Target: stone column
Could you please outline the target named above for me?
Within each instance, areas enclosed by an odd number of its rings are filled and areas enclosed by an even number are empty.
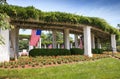
[[[15,42],[16,40],[15,45],[15,57],[17,60],[18,56],[19,50],[18,52],[19,48],[19,45],[18,47],[19,41],[19,28],[15,28],[15,34],[16,32],[15,37]]]
[[[78,35],[74,35],[75,37],[75,48],[78,48]]]
[[[0,29],[0,34],[4,39],[3,38],[4,44],[0,44],[0,62],[9,61],[10,59],[10,49],[9,36],[9,30],[4,30]],[[1,41],[0,40],[0,42],[1,42]]]
[[[60,48],[60,44],[58,42],[58,48]]]
[[[92,49],[95,49],[95,37],[93,33],[91,36],[91,37]]]
[[[69,29],[65,29],[64,32],[64,43],[65,49],[70,49],[70,45],[69,36]]]
[[[19,51],[18,52],[19,48],[18,44],[19,40],[19,28],[15,28],[11,30],[10,33],[10,43],[11,41],[10,45],[11,44],[10,48],[11,54],[10,52],[10,57],[13,58],[17,59]]]
[[[53,45],[53,48],[57,48],[56,44],[57,46],[56,37],[56,31],[54,30],[52,31],[53,41],[52,39],[53,43],[52,41]]]
[[[29,51],[33,49],[34,47],[30,45],[29,46]]]
[[[40,37],[37,48],[41,48],[41,37]]]
[[[97,39],[97,48],[100,49],[101,49],[101,46],[100,39]]]
[[[70,43],[70,48],[74,47],[73,46],[73,43]]]
[[[84,55],[89,56],[87,57],[92,57],[91,46],[91,27],[90,26],[86,26],[85,28],[84,26]]]
[[[111,46],[114,54],[115,53],[117,52],[116,45],[116,35],[112,34],[111,37]]]
[[[44,46],[45,50],[47,47],[45,43]]]

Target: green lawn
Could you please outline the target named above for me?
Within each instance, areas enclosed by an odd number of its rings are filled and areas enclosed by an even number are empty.
[[[112,58],[102,58],[104,59],[100,59],[96,61],[86,61],[81,63],[81,62],[74,64],[70,64],[62,65],[51,67],[43,68],[45,67],[41,68],[25,69],[0,69],[0,79],[120,79],[120,60]]]

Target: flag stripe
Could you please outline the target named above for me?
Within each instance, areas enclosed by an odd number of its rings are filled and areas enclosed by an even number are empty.
[[[37,30],[32,30],[30,42],[31,47],[32,46],[37,46],[38,43],[40,38],[40,34],[37,34]]]

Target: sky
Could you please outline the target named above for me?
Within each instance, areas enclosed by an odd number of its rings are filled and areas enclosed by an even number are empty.
[[[7,0],[8,4],[23,6],[25,7],[26,6],[33,6],[40,10],[49,12],[50,11],[58,11],[62,12],[73,13],[79,15],[94,17],[97,17],[105,19],[108,23],[114,27],[117,27],[117,24],[120,24],[120,0]],[[20,33],[22,33],[24,32],[20,30]]]

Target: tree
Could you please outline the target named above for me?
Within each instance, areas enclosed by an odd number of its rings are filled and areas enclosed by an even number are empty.
[[[0,4],[7,4],[7,1],[5,0],[0,0]]]

